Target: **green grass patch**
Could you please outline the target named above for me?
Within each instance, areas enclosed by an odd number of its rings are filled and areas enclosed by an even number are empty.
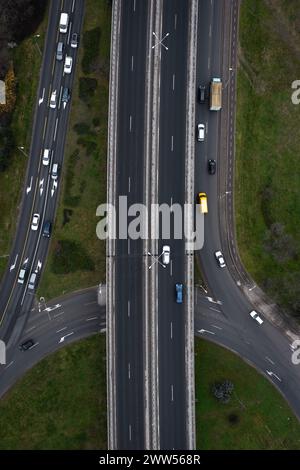
[[[19,382],[0,402],[1,425],[0,430],[0,450],[31,449],[35,450],[58,449],[107,449],[106,408],[106,385],[105,336],[98,335],[68,346],[43,360],[29,372]]]
[[[105,243],[96,237],[96,226],[98,222],[96,211],[98,205],[106,201],[106,173],[109,67],[111,8],[111,4],[106,0],[86,0],[83,39],[78,48],[78,60],[75,72],[75,78],[72,93],[70,120],[65,150],[65,159],[60,181],[61,194],[51,242],[47,264],[37,293],[48,299],[69,291],[94,285],[100,282],[105,282]],[[56,252],[56,240],[68,240],[68,243],[74,243],[80,253],[84,253],[90,267],[91,259],[94,264],[93,269],[87,269],[83,264],[76,271],[72,269],[64,273],[57,273],[55,266],[59,261]],[[80,88],[83,82],[93,89],[93,98],[87,101],[80,98]],[[89,32],[100,29],[101,33],[101,42],[94,34]],[[91,42],[93,36],[92,53],[90,50]],[[67,266],[67,258],[62,265]]]
[[[227,350],[204,340],[196,339],[195,344],[196,358],[195,362],[196,392],[196,415],[197,449],[225,450],[252,449],[269,450],[280,449],[300,449],[300,424],[283,398],[267,379],[260,375],[256,370],[245,363],[239,357]],[[230,402],[226,404],[219,402],[212,393],[212,388],[215,383],[221,383],[226,380],[232,382],[234,386]]]
[[[17,148],[22,145],[28,155],[32,134],[32,128],[35,103],[38,85],[41,62],[41,56],[38,50],[37,43],[42,51],[47,24],[47,14],[45,18],[35,33],[40,34],[40,38],[30,37],[21,42],[16,48],[11,51],[11,57],[16,78],[17,84],[16,90],[17,94],[16,105],[13,114],[9,133],[11,141],[14,146],[9,159],[9,166],[4,172],[0,172],[0,197],[1,201],[0,220],[0,278],[2,277],[6,268],[8,258],[3,255],[9,254],[16,229],[17,215],[24,183],[27,163],[27,157]]]
[[[278,7],[273,9],[259,0],[244,0],[241,7],[240,28],[240,44],[238,81],[237,132],[236,137],[237,149],[235,189],[235,203],[238,243],[241,255],[246,267],[255,279],[278,304],[296,317],[300,318],[300,234],[299,229],[300,207],[300,166],[299,162],[300,136],[298,125],[300,107],[292,104],[291,97],[292,92],[291,85],[292,81],[300,77],[300,34],[295,25],[300,23],[299,9],[292,10],[284,0],[277,2]]]
[[[70,240],[57,240],[54,245],[54,250],[52,270],[54,274],[66,274],[75,272],[79,270],[86,271],[92,271],[95,269],[95,265],[92,259],[88,255],[86,250],[81,243]]]

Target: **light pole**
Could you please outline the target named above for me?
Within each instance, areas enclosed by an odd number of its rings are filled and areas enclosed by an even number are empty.
[[[29,155],[25,152],[24,147],[25,146],[19,146],[18,148],[27,158],[28,156]]]
[[[229,67],[229,77],[224,87],[223,86],[224,91],[227,87],[232,76],[231,74],[232,70],[234,73],[234,71],[233,67]]]
[[[34,40],[36,41],[34,41],[40,55],[42,55],[42,53],[38,43],[36,39]],[[34,38],[39,38],[40,36],[40,34],[36,34],[35,36],[34,34]]]

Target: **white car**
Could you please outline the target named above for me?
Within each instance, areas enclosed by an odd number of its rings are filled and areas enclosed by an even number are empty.
[[[170,260],[170,246],[163,246],[162,255],[162,261],[164,265],[165,265],[169,264]]]
[[[223,255],[221,251],[216,251],[215,253],[215,257],[220,267],[222,268],[226,267],[226,265]]]
[[[44,149],[43,157],[42,161],[43,165],[48,166],[50,161],[50,149]]]
[[[250,316],[257,321],[260,325],[263,324],[263,320],[262,319],[258,314],[257,312],[253,310],[253,311],[250,312]]]
[[[58,91],[54,90],[51,95],[50,102],[50,108],[55,109],[56,107],[57,96],[57,92]]]
[[[198,124],[197,129],[197,140],[200,141],[204,141],[205,135],[205,125],[203,124]]]
[[[33,216],[32,220],[31,229],[31,230],[36,231],[38,230],[40,219],[40,214],[36,213]]]
[[[72,70],[72,57],[68,56],[66,56],[65,59],[64,67],[64,71],[66,74],[70,74]]]

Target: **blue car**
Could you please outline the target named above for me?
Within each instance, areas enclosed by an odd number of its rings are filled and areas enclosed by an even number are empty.
[[[181,283],[176,283],[175,288],[176,286],[176,302],[180,304],[183,302],[183,284]]]

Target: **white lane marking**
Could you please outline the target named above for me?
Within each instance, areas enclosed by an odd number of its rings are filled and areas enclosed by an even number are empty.
[[[67,326],[64,327],[56,331],[56,333],[58,333],[67,329]]]
[[[170,336],[172,340],[173,338],[173,324],[171,321],[170,326]]]
[[[128,239],[128,254],[130,254],[130,239]]]
[[[15,268],[18,257],[18,254],[17,254],[14,262],[10,267],[10,272],[14,270]]]
[[[52,317],[54,318],[58,318],[56,317],[60,316],[64,314],[64,311],[61,311],[63,312],[57,313],[57,314]]]
[[[75,2],[75,0],[73,0],[72,5],[72,10],[71,8],[72,14],[74,12]]]
[[[11,361],[5,368],[6,369],[10,367],[14,362],[15,361]]]
[[[43,310],[49,312],[59,308],[60,306],[61,308],[61,304],[56,304],[56,305],[52,307],[48,307],[45,309]]]
[[[216,304],[222,305],[222,301],[218,300],[216,301],[211,297],[206,297],[208,301]]]
[[[40,344],[38,343],[40,342],[37,342],[33,344],[29,349],[30,350],[31,350]]]
[[[213,36],[212,35],[212,24],[210,24],[209,31],[209,37]]]
[[[42,96],[39,100],[39,107],[40,105],[44,100],[45,88],[43,88],[43,91]]]
[[[215,335],[215,333],[208,330],[202,329],[198,330],[197,331],[201,334],[208,333],[214,335]]]
[[[275,363],[267,356],[265,356],[265,359],[273,365],[275,365]]]
[[[172,88],[174,92],[175,89],[175,74],[173,74],[172,83]]]
[[[172,277],[173,273],[173,260],[171,260],[170,265],[170,274]]]
[[[131,61],[131,71],[133,71],[134,65],[134,57],[132,54]]]
[[[171,139],[171,150],[173,153],[174,147],[174,138],[172,134]]]
[[[279,381],[281,382],[282,380],[281,378],[277,376],[274,372],[266,370],[266,372],[270,377],[274,377]]]
[[[32,331],[36,328],[36,325],[31,326],[33,327],[28,328],[25,332],[26,334]]]
[[[102,333],[106,332],[106,328],[103,328],[98,331],[101,333]]]
[[[97,315],[96,317],[91,317],[86,319],[86,321],[89,321],[98,320],[98,319]]]
[[[171,386],[171,400],[173,403],[174,399],[174,388],[172,384]]]
[[[32,178],[31,176],[30,184],[31,185],[27,186],[26,193],[27,194],[31,191],[32,187],[33,176]]]
[[[92,302],[85,303],[84,306],[88,306],[94,304],[98,303],[96,302],[98,301],[90,301]]]
[[[127,309],[128,317],[130,317],[130,313],[131,307],[129,299],[128,301],[128,308]]]
[[[132,178],[128,177],[128,193],[130,193],[131,185],[131,179]]]
[[[129,122],[130,133],[132,130],[132,117],[130,114],[130,120],[129,118],[130,124]]]
[[[174,28],[176,31],[177,25],[177,14],[175,14],[174,21]]]
[[[209,307],[209,309],[215,311],[219,313],[221,313],[221,311],[212,307]]]
[[[44,178],[40,180],[39,183],[39,188],[40,196],[42,196],[44,188]]]
[[[74,334],[74,332],[70,332],[72,333],[69,333],[66,335],[60,338],[59,343],[60,343],[64,342],[65,338],[66,338]]]
[[[216,325],[212,324],[211,325],[211,326],[219,330],[222,330],[222,328]]]
[[[55,179],[53,182],[53,185],[51,189],[51,196],[52,198],[56,189],[57,189],[58,183]]]
[[[133,10],[135,13],[136,7],[136,0],[134,0],[133,3]]]
[[[69,26],[69,30],[68,35],[67,43],[68,45],[70,41],[70,37],[72,26],[72,22],[70,22]]]
[[[55,128],[54,135],[54,139],[53,139],[55,142],[56,138],[57,131],[58,121],[58,116],[56,119]]]
[[[130,363],[128,363],[128,378],[131,379],[131,372]]]
[[[132,438],[132,429],[130,423],[129,425],[129,438],[130,442]]]
[[[208,71],[210,68],[210,55],[208,58]]]

